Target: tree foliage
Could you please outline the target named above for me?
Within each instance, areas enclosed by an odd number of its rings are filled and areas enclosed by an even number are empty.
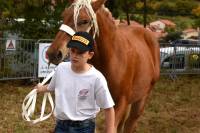
[[[200,27],[200,18],[197,18],[194,23],[194,27]]]
[[[200,17],[200,6],[198,6],[198,7],[192,10],[192,14],[197,17]]]
[[[58,27],[60,24],[61,16],[60,18],[61,13],[64,9],[67,4],[67,2],[62,1],[58,1],[56,5],[54,7],[52,4],[51,0],[9,0],[7,1],[0,1],[0,10],[1,14],[0,19],[1,17],[0,26],[0,31],[2,30],[6,30],[12,32],[18,33],[24,38],[36,38],[34,39],[43,38],[52,38],[56,31],[57,31]],[[23,22],[19,22],[15,20],[19,18],[23,18],[26,20]],[[3,26],[6,25],[8,26]]]
[[[181,39],[181,36],[182,32],[178,30],[176,30],[173,28],[166,28],[166,32],[168,33],[166,37],[162,39],[164,40],[162,41],[168,42],[172,42],[176,40]]]
[[[8,30],[16,33],[20,33],[22,37],[27,38],[52,38],[57,30],[60,24],[61,16],[60,18],[61,13],[68,4],[67,0],[55,0],[56,4],[51,2],[53,0],[0,0],[0,31],[4,30]],[[170,17],[179,16],[186,16],[195,18],[197,20],[194,25],[198,27],[198,18],[200,15],[200,9],[199,11],[200,4],[200,0],[146,0],[147,4],[147,11],[148,13],[147,18],[147,22],[154,21],[152,15],[156,16],[172,16]],[[144,0],[107,0],[106,5],[110,10],[115,18],[125,19],[128,12],[131,18],[141,23],[145,20],[143,19],[144,7]],[[15,21],[16,18],[25,18],[26,21],[20,22]],[[184,27],[184,24],[180,24],[180,27]]]

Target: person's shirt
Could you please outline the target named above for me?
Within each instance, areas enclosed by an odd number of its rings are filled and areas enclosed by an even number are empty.
[[[106,80],[102,73],[97,70],[93,65],[87,72],[79,74],[72,71],[70,62],[63,62],[58,65],[55,73],[49,85],[48,86],[48,90],[53,91],[54,89],[55,93],[55,107],[54,114],[57,119],[64,120],[71,120],[78,121],[93,118],[95,118],[97,113],[99,112],[100,108],[104,109],[109,108],[114,106],[114,103],[108,88]]]

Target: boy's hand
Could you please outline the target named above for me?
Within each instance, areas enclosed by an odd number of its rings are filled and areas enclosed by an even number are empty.
[[[43,92],[44,90],[44,86],[39,83],[33,88],[37,90],[37,92]]]

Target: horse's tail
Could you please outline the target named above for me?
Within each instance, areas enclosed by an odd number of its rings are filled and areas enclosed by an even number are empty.
[[[146,41],[151,52],[153,58],[154,66],[154,76],[153,83],[159,79],[160,75],[160,48],[158,40],[151,31],[147,30],[146,31],[144,34],[145,41]]]

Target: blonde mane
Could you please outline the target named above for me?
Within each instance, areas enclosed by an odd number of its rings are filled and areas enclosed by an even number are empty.
[[[80,9],[84,7],[86,8],[87,14],[91,17],[92,21],[92,25],[94,26],[94,33],[93,37],[95,38],[95,35],[98,34],[99,34],[99,30],[97,22],[96,15],[91,5],[91,0],[78,0],[76,1],[71,5],[74,6],[74,20],[76,31],[77,29],[77,22],[79,14]]]

